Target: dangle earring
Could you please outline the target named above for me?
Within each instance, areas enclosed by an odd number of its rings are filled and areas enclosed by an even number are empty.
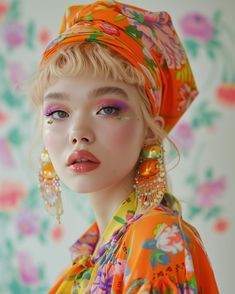
[[[48,151],[44,148],[41,154],[40,161],[41,169],[40,167],[39,176],[39,186],[42,198],[43,198],[45,208],[51,215],[56,216],[56,220],[57,218],[59,225],[60,223],[60,217],[63,213],[63,210],[61,196],[61,191],[59,179],[55,171],[51,161],[49,157]]]
[[[135,178],[135,183],[133,186],[135,190],[137,197],[140,211],[143,212],[147,210],[152,207],[153,208],[159,205],[164,196],[167,191],[167,185],[165,168],[164,159],[164,149],[162,144],[160,145],[144,145],[141,153],[136,175]]]

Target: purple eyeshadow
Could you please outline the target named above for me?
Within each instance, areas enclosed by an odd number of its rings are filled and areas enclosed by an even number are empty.
[[[106,107],[111,106],[116,107],[123,111],[123,110],[127,110],[128,109],[128,105],[121,101],[114,100],[110,99],[109,99],[102,101],[99,105],[99,107]]]
[[[61,110],[62,107],[59,105],[51,105],[47,107],[46,108],[43,113],[45,116],[49,116],[53,111],[57,111]]]

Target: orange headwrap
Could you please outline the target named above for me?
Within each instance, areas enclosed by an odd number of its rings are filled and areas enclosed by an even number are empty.
[[[145,89],[150,102],[153,116],[160,115],[164,120],[165,124],[164,129],[169,132],[192,102],[198,93],[192,72],[184,49],[174,28],[169,14],[165,12],[152,12],[133,6],[110,0],[103,0],[88,5],[68,7],[64,16],[58,37],[51,42],[44,52],[42,60],[42,65],[48,62],[50,56],[66,45],[84,42],[94,42],[105,45],[117,52],[126,59],[144,75],[146,82]]]

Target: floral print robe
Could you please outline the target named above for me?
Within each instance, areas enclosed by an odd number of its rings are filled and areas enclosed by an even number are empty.
[[[49,294],[79,294],[83,293],[108,294],[119,294],[123,293],[130,294],[137,293],[145,294],[149,293],[160,294],[194,294],[198,293],[205,294],[215,294],[219,293],[211,265],[201,239],[195,228],[183,220],[178,213],[162,205],[143,214],[136,214],[137,206],[136,196],[133,191],[118,209],[103,234],[104,245],[95,253],[95,248],[99,238],[99,230],[95,222],[71,248],[73,259],[73,264],[62,276],[55,286],[50,290]]]

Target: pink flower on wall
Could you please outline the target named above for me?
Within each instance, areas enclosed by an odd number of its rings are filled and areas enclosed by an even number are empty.
[[[15,22],[8,22],[4,28],[3,34],[3,38],[7,45],[14,48],[21,46],[26,40],[26,33],[25,28],[21,23]]]
[[[186,14],[182,19],[181,18],[180,24],[182,31],[185,36],[185,37],[189,37],[197,40],[204,43],[207,42],[213,38],[213,26],[212,22],[208,19],[208,17],[200,13],[194,12]]]
[[[218,102],[225,106],[231,107],[235,107],[235,84],[222,84],[218,86],[216,90],[216,94]]]
[[[22,64],[18,63],[19,62],[9,63],[9,76],[10,80],[13,85],[14,88],[19,89],[22,85],[22,84],[26,79],[26,74],[22,66]]]
[[[9,181],[5,180],[0,182],[0,210],[8,212],[13,210],[18,206],[20,202],[27,194],[26,188],[20,183],[18,182]]]
[[[39,31],[38,38],[39,42],[42,46],[46,46],[49,42],[51,38],[51,35],[48,29],[47,28],[43,28]]]
[[[188,122],[183,122],[178,124],[177,124],[173,131],[172,132],[171,136],[174,141],[179,149],[183,152],[187,152],[190,151],[194,143],[194,134],[193,130],[191,126]]]
[[[23,210],[17,215],[16,220],[16,226],[17,230],[20,235],[29,236],[34,235],[38,233],[40,229],[39,217],[36,214],[29,210]]]
[[[59,241],[63,238],[64,234],[64,231],[61,225],[55,225],[52,230],[51,233],[51,235],[54,241],[58,242]]]
[[[4,1],[1,1],[0,6],[0,20],[5,16],[9,9],[9,4]]]
[[[3,111],[0,109],[0,125],[5,124],[7,122],[8,118],[8,117],[7,113]]]
[[[210,208],[214,206],[218,198],[222,196],[225,191],[226,187],[226,183],[225,178],[219,178],[221,179],[213,180],[209,180],[200,185],[196,190],[197,197],[196,202],[199,207]]]
[[[39,273],[31,258],[29,254],[25,252],[20,252],[18,255],[18,262],[19,276],[22,283],[26,285],[34,285],[38,283],[39,281]]]
[[[226,232],[229,226],[229,221],[225,219],[218,219],[215,224],[214,226],[214,230],[219,233],[223,233]]]
[[[12,152],[10,144],[5,139],[1,138],[0,138],[0,162],[1,166],[4,166],[11,167],[15,166],[15,163],[12,154]]]

